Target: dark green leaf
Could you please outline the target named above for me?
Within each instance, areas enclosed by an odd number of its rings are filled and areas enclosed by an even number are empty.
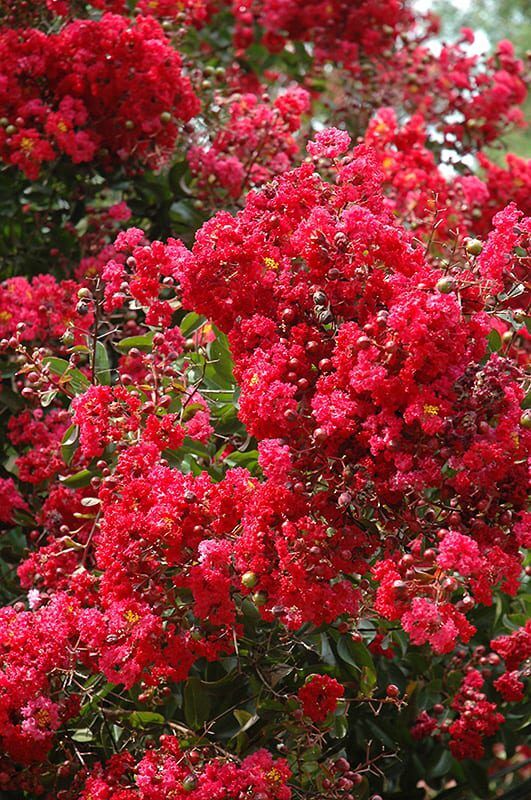
[[[48,366],[52,373],[63,378],[62,382],[70,388],[76,395],[84,392],[89,388],[90,383],[84,374],[77,369],[72,367],[67,360],[54,357],[48,357],[43,359],[43,363]]]
[[[78,488],[83,487],[89,485],[90,481],[93,476],[92,472],[88,469],[84,469],[72,475],[64,477],[60,476],[61,482],[65,485],[72,488]]]
[[[133,348],[137,348],[143,352],[151,352],[154,333],[150,331],[150,333],[143,335],[128,337],[117,343],[116,346],[120,351],[125,352]]]
[[[133,728],[145,728],[154,725],[163,725],[165,721],[164,716],[158,713],[146,711],[133,711],[129,717],[129,722]]]
[[[186,339],[188,337],[204,323],[205,319],[201,316],[193,312],[189,312],[183,319],[180,324],[180,328],[181,332]]]
[[[190,677],[186,682],[184,689],[184,713],[187,724],[194,729],[199,728],[208,718],[210,707],[210,698],[200,679],[195,677]]]
[[[109,357],[105,346],[102,342],[98,341],[96,343],[95,363],[96,371],[96,376],[100,384],[107,385],[111,385],[111,373]]]
[[[63,460],[68,466],[70,464],[78,444],[79,428],[77,425],[73,424],[66,430],[61,443],[61,452]]]
[[[364,666],[375,673],[374,661],[370,652],[363,642],[355,642],[347,635],[341,637],[337,644],[337,650],[339,658],[346,663],[361,671]]]
[[[490,333],[488,337],[488,342],[490,352],[498,352],[502,347],[502,340],[500,335],[497,330],[493,329]]]

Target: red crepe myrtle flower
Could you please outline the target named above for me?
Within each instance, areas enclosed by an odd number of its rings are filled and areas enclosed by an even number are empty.
[[[336,709],[338,701],[344,694],[344,688],[337,680],[326,675],[315,675],[310,677],[304,685],[298,690],[298,697],[301,702],[304,714],[316,723],[322,723],[330,713]]]

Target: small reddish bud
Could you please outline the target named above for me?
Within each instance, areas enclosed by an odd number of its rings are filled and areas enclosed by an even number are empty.
[[[351,503],[352,499],[352,497],[349,492],[344,492],[339,496],[338,501],[338,506],[342,508],[346,507],[347,506]]]
[[[334,766],[336,770],[343,773],[348,771],[350,768],[350,763],[346,758],[341,757],[334,762]]]
[[[321,443],[325,441],[327,437],[326,431],[322,428],[316,428],[313,435],[313,438],[315,442]]]

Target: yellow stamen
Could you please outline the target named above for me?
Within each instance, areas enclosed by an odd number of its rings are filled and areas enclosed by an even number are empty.
[[[266,773],[266,778],[270,784],[277,785],[282,784],[282,776],[278,769],[277,770],[274,766],[270,771]]]
[[[47,709],[40,709],[35,715],[36,721],[39,728],[45,728],[50,721],[50,715]]]
[[[140,615],[138,614],[134,611],[130,609],[124,612],[124,617],[128,623],[132,625],[136,624],[140,619]]]

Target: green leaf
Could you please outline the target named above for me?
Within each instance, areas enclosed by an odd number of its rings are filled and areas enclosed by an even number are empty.
[[[61,452],[63,460],[68,466],[71,462],[78,445],[79,431],[79,427],[73,423],[66,431],[61,442]]]
[[[345,715],[341,713],[341,715],[334,717],[333,723],[330,729],[330,737],[337,739],[343,739],[347,735],[348,731],[348,721]]]
[[[133,711],[129,716],[129,722],[133,728],[145,728],[154,725],[162,725],[166,722],[164,716],[158,713],[146,711]]]
[[[501,350],[502,346],[502,340],[500,335],[497,330],[493,329],[489,334],[488,339],[489,350],[492,352],[497,352]]]
[[[354,642],[347,634],[338,640],[337,647],[338,656],[341,660],[360,671],[365,667],[375,673],[375,667],[374,662],[370,652],[363,642]]]
[[[317,633],[308,637],[308,642],[312,644],[315,650],[319,655],[321,660],[326,664],[332,666],[336,666],[337,662],[333,651],[330,645],[330,640],[326,633]]]
[[[242,600],[241,607],[244,616],[249,620],[254,622],[260,619],[261,617],[260,613],[256,606],[247,598],[247,597]]]
[[[92,472],[88,469],[84,469],[72,475],[64,477],[62,476],[58,476],[63,484],[71,488],[78,488],[83,487],[89,485],[90,481],[93,476]]]
[[[98,497],[86,497],[81,499],[81,505],[85,507],[92,507],[100,504],[101,502],[100,498]]]
[[[235,451],[231,453],[224,459],[224,463],[231,467],[236,466],[244,467],[248,469],[252,472],[258,463],[258,450],[251,450],[245,452]]]
[[[237,736],[238,735],[244,732],[254,725],[258,721],[259,717],[258,714],[253,714],[243,709],[237,709],[233,711],[234,716],[239,724],[240,726]]]
[[[181,161],[177,161],[171,168],[168,174],[168,181],[171,188],[175,195],[181,192],[179,182],[181,178],[186,171],[188,165],[186,159]]]
[[[303,761],[302,766],[302,771],[305,775],[312,776],[317,776],[320,771],[320,764],[316,761],[309,760],[307,761]]]
[[[117,343],[116,346],[120,351],[125,352],[133,348],[136,348],[143,352],[151,352],[152,348],[152,343],[154,332],[150,332],[150,333],[143,335],[128,337]]]
[[[71,737],[74,741],[82,743],[90,742],[94,739],[92,731],[88,728],[81,728],[73,733]]]
[[[226,337],[222,334],[218,334],[216,339],[210,343],[208,350],[209,359],[213,362],[211,366],[216,376],[219,380],[219,384],[222,388],[229,387],[234,385],[233,364]]]
[[[489,787],[487,775],[485,769],[478,764],[472,761],[462,761],[462,767],[465,774],[467,783],[470,787],[480,798],[489,798]]]
[[[450,770],[453,760],[453,758],[449,750],[444,750],[440,753],[439,757],[432,767],[428,766],[427,773],[429,777],[444,777],[450,774]]]
[[[40,397],[40,405],[43,407],[48,407],[54,400],[58,393],[58,389],[51,389],[42,393]]]
[[[48,366],[52,373],[59,376],[63,379],[62,383],[68,386],[76,395],[85,392],[91,384],[84,374],[77,369],[72,367],[67,360],[54,357],[48,357],[43,359],[43,363]]]
[[[366,697],[370,697],[372,694],[377,682],[377,677],[374,668],[364,666],[361,671],[360,684],[360,693]]]
[[[181,332],[185,338],[189,337],[196,330],[205,322],[205,318],[193,312],[189,312],[191,313],[186,314],[180,324],[180,328]]]
[[[23,510],[19,509],[15,509],[12,516],[14,522],[18,525],[22,527],[34,527],[36,523],[34,518],[30,514]]]
[[[197,214],[190,204],[183,201],[178,201],[171,204],[170,209],[169,208],[172,221],[183,224],[187,226],[191,226],[196,222]]]
[[[184,713],[186,722],[191,728],[196,729],[202,725],[208,718],[210,707],[210,698],[200,679],[195,677],[191,677],[186,682],[184,689]]]
[[[70,347],[68,352],[71,353],[77,353],[90,354],[90,348],[86,345],[76,345],[72,347]]]
[[[115,683],[107,682],[94,694],[93,692],[90,700],[81,707],[80,714],[81,717],[85,716],[92,710],[98,707],[102,700],[110,694],[115,689]],[[85,689],[93,687],[97,683],[101,676],[96,675],[91,677],[85,684]]]
[[[111,385],[111,371],[109,358],[107,350],[103,342],[97,341],[96,346],[95,358],[96,376],[100,384],[107,385]]]
[[[388,731],[383,729],[383,722],[382,724],[375,722],[372,718],[368,718],[366,721],[367,726],[379,743],[391,751],[396,750],[396,741]]]

